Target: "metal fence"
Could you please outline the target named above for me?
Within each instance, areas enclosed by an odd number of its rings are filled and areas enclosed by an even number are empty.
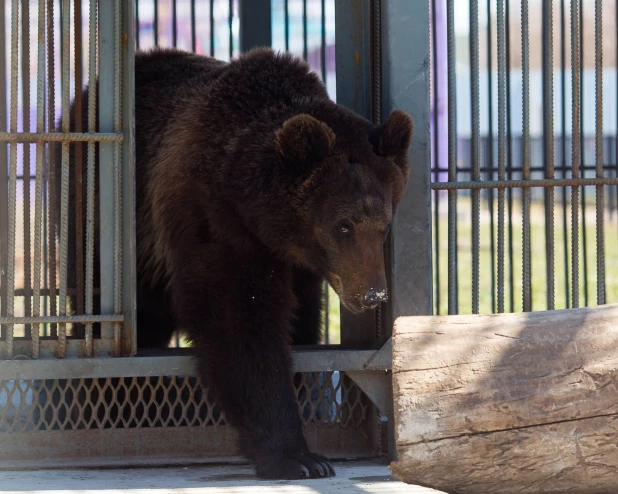
[[[544,310],[602,304],[618,300],[618,259],[614,246],[618,233],[617,195],[618,175],[617,67],[616,60],[618,9],[615,2],[571,0],[496,0],[463,2],[432,0],[432,156],[434,312],[444,314]]]
[[[7,41],[0,50],[0,111],[0,190],[8,192],[0,198],[0,322],[2,326],[0,372],[0,464],[3,468],[66,464],[113,464],[120,457],[123,463],[191,461],[211,461],[234,455],[235,436],[222,414],[195,381],[190,349],[174,348],[146,352],[136,348],[133,104],[133,50],[157,44],[192,49],[225,59],[261,42],[270,29],[273,46],[302,55],[325,80],[332,97],[378,123],[396,107],[418,116],[428,115],[428,69],[424,63],[428,53],[427,8],[390,2],[335,2],[331,0],[204,1],[0,0],[0,39]],[[368,457],[394,451],[390,393],[390,329],[395,316],[429,311],[430,277],[413,284],[404,270],[387,273],[396,289],[377,319],[373,313],[358,317],[342,313],[340,345],[294,350],[296,391],[309,446],[333,457]],[[391,265],[410,266],[409,258],[424,259],[419,265],[429,267],[429,195],[427,142],[430,133],[427,120],[426,132],[418,131],[412,157],[418,187],[400,207],[400,225],[420,220],[428,235],[410,237],[408,229],[395,226],[389,250]],[[416,32],[420,42],[405,64],[396,64],[409,29],[400,9],[415,11],[427,19]],[[260,24],[253,8],[269,5],[268,25]],[[87,102],[81,102],[82,91],[97,79],[99,91],[89,91]],[[420,80],[411,78],[412,71],[424,75]],[[335,59],[335,23],[338,33]]]
[[[125,160],[132,164],[132,145],[124,117],[131,106],[122,104],[130,99],[131,77],[122,77],[128,58],[120,37],[123,15],[121,2],[69,2],[69,1],[0,1],[0,39],[4,40],[0,68],[0,92],[3,96],[0,106],[0,170],[0,186],[6,193],[0,202],[0,261],[2,269],[0,319],[2,330],[0,346],[5,358],[51,356],[61,357],[129,354],[133,352],[133,320],[130,312],[134,272],[130,236],[123,238],[123,232],[130,229],[131,216],[124,214],[123,207],[130,211],[132,199],[132,166],[122,166]],[[82,87],[98,78],[98,92],[90,92],[87,109],[78,104],[70,110],[72,97],[81,102]],[[95,174],[95,160],[110,164]],[[94,242],[100,242],[101,259],[94,257]],[[86,154],[87,166],[82,170],[81,159]],[[92,326],[101,323],[95,338]],[[83,185],[69,190],[69,183]],[[99,215],[103,220],[95,223],[94,216]],[[76,166],[68,166],[75,156]],[[95,180],[100,182],[95,195]]]

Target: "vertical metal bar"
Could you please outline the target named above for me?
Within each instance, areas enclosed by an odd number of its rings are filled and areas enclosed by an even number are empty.
[[[562,159],[561,169],[563,178],[567,177],[567,167],[566,160],[567,152],[566,119],[566,18],[566,9],[565,0],[561,0],[561,14],[560,18],[561,30],[561,123],[561,131],[562,139],[561,143]],[[565,292],[566,308],[571,307],[570,295],[569,268],[568,241],[567,210],[567,192],[566,187],[562,187],[562,204],[563,236],[563,252],[565,264],[564,276],[565,284]]]
[[[233,8],[233,4],[234,0],[229,0],[229,15],[228,19],[229,41],[229,59],[231,60],[233,57],[233,48],[234,50],[233,41],[233,17],[234,13]]]
[[[159,10],[158,11],[159,5],[159,0],[153,0],[154,8],[153,33],[154,31],[154,45],[157,46],[159,45]]]
[[[491,10],[492,0],[487,0],[486,6],[487,10],[487,59],[488,109],[488,126],[489,130],[487,138],[486,157],[485,161],[487,170],[486,175],[487,180],[493,180],[494,168],[493,154],[494,146],[494,138],[493,131],[494,127],[493,104],[493,85],[492,54],[492,36],[491,23],[492,25]],[[490,218],[490,247],[491,299],[491,312],[496,313],[496,280],[494,275],[495,271],[495,232],[494,209],[494,191],[490,189],[486,191],[488,211]]]
[[[7,300],[8,247],[8,198],[8,189],[7,146],[2,142],[0,149],[0,190],[4,199],[0,199],[0,316],[6,316]],[[6,131],[7,115],[6,101],[7,89],[6,85],[7,81],[6,72],[6,51],[4,48],[0,50],[0,131]],[[0,39],[5,41],[5,19],[6,15],[5,11],[6,3],[0,0]],[[6,326],[0,324],[0,339],[4,335],[7,330]]]
[[[521,7],[522,39],[522,69],[523,99],[522,146],[523,168],[523,180],[530,180],[530,94],[529,71],[529,43],[528,0],[522,0]],[[522,192],[523,198],[522,210],[523,218],[523,244],[522,248],[523,256],[523,271],[522,275],[523,285],[523,311],[528,312],[532,310],[531,257],[530,220],[531,192],[529,187],[524,187]]]
[[[324,298],[323,296],[325,309],[324,311],[325,315],[324,328],[325,340],[325,344],[330,344],[330,329],[329,312],[330,314],[329,307],[329,285],[326,281],[323,283],[324,291]]]
[[[371,88],[372,74],[371,70],[372,48],[372,21],[373,13],[370,0],[361,0],[357,2],[335,2],[336,39],[337,89],[337,101],[341,104],[370,120],[372,119],[372,93]],[[373,347],[376,341],[376,320],[374,312],[368,311],[360,315],[353,315],[342,307],[341,312],[341,330],[340,335],[342,347],[350,349]],[[380,429],[378,421],[378,413],[376,407],[370,406],[367,417],[376,426],[371,429],[372,435],[371,440],[376,448],[379,448]]]
[[[373,0],[372,23],[372,57],[371,61],[372,67],[372,120],[375,125],[379,125],[382,121],[382,114],[381,99],[382,95],[381,86],[381,47],[382,43],[381,38],[381,2]],[[376,331],[375,336],[377,340],[382,336],[382,304],[375,309],[375,325]],[[304,0],[304,6],[305,10],[304,15],[306,24],[306,6],[307,0]]]
[[[239,27],[239,43],[241,52],[245,52],[256,47],[269,47],[272,45],[271,24],[271,0],[239,0],[238,5]]]
[[[504,10],[504,0],[497,0],[497,55],[498,83],[498,180],[505,180],[505,153],[506,141],[505,128],[506,124],[505,113],[505,39]],[[497,310],[500,314],[504,312],[504,291],[505,287],[504,278],[504,256],[505,226],[504,222],[505,218],[505,192],[502,188],[498,190],[498,237],[497,242],[498,246],[497,275]]]
[[[326,10],[325,0],[321,0],[321,43],[320,47],[321,51],[321,68],[322,80],[326,85],[326,15],[325,8]]]
[[[335,2],[336,38],[336,48],[337,102],[370,120],[372,116],[372,90],[371,83],[372,79],[371,64],[371,24],[372,12],[370,0],[363,0],[359,3],[345,2]],[[375,341],[375,314],[368,312],[358,315],[353,315],[342,306],[341,311],[341,342],[342,346],[350,349],[371,347]]]
[[[337,87],[337,102],[363,116],[371,120],[371,104],[372,96],[370,83],[371,79],[370,48],[371,50],[370,23],[371,13],[369,0],[362,0],[359,7],[355,7],[344,2],[335,2],[336,31],[338,34],[335,39],[337,56],[336,61]]]
[[[100,294],[101,314],[112,314],[114,310],[114,294],[115,264],[114,251],[115,247],[114,216],[115,212],[114,195],[115,170],[114,166],[115,144],[100,142],[99,147],[99,183],[100,273]],[[99,51],[98,116],[99,132],[114,132],[114,110],[116,94],[115,89],[115,71],[117,67],[115,60],[115,2],[107,1],[99,3],[99,35],[98,39]],[[114,339],[113,323],[101,323],[101,338],[111,343]]]
[[[24,316],[31,316],[31,281],[32,277],[31,266],[31,241],[30,178],[31,174],[30,157],[30,143],[23,143],[23,149],[23,212],[24,246],[23,250],[24,264]],[[22,41],[21,51],[22,55],[22,100],[23,132],[30,132],[30,31],[29,27],[30,17],[29,0],[22,0],[22,10],[21,15],[22,31],[21,35]],[[25,327],[25,335],[29,336],[31,328],[28,323]]]
[[[472,180],[476,181],[480,180],[480,99],[479,76],[479,27],[478,0],[470,0],[470,67],[471,89],[471,148]],[[480,191],[476,188],[472,193],[472,313],[479,314],[479,286],[480,264]]]
[[[88,316],[93,314],[93,289],[94,267],[94,220],[95,198],[95,142],[87,142],[87,172],[86,211],[86,249],[85,312]],[[97,0],[90,0],[89,13],[89,35],[88,80],[91,89],[94,85],[93,81],[96,81],[97,54],[96,43],[96,38],[98,19]],[[96,91],[88,90],[88,132],[96,132]],[[91,358],[93,354],[93,323],[87,323],[85,332],[86,356]]]
[[[121,144],[117,141],[114,145],[114,152],[113,169],[114,177],[113,190],[114,194],[113,198],[114,214],[113,220],[114,232],[114,247],[113,251],[114,275],[113,298],[114,314],[122,314],[122,232],[121,228],[122,216],[122,169]],[[121,106],[122,96],[121,85],[122,73],[121,28],[123,21],[121,0],[114,0],[114,54],[113,58],[114,68],[114,91],[113,95],[114,117],[114,130],[117,134],[122,132],[122,119]],[[121,324],[117,322],[113,324],[114,338],[114,355],[118,357],[121,353]],[[174,15],[176,6],[176,0],[174,0]],[[174,18],[174,27],[177,22]]]
[[[307,4],[307,0],[302,0],[302,4],[303,12],[302,10],[303,32],[303,50],[302,54],[304,60],[307,60],[308,54],[308,27]]]
[[[43,158],[44,148],[44,142],[36,142],[36,149],[35,207],[34,248],[33,307],[33,316],[40,316],[41,257],[43,212],[42,207]],[[45,83],[45,0],[38,0],[38,46],[37,73],[37,115],[36,130],[38,134],[45,131],[44,87]],[[39,324],[33,324],[31,329],[32,347],[32,358],[38,358],[40,354]]]
[[[196,0],[191,0],[190,7],[190,11],[191,33],[191,43],[192,51],[195,52],[196,50]],[[139,3],[139,0],[136,2]]]
[[[56,210],[57,206],[56,189],[56,167],[55,150],[58,143],[48,143],[48,205],[48,244],[49,274],[50,306],[49,311],[52,316],[57,315],[57,282],[56,249]],[[47,69],[48,113],[48,131],[54,131],[56,127],[55,116],[55,59],[54,0],[47,0],[47,41],[48,65]],[[50,335],[53,337],[57,336],[57,324],[50,324]]]
[[[140,0],[135,0],[134,4],[135,12],[135,35],[136,49],[139,50],[140,48],[140,23],[139,8]],[[194,22],[195,6],[195,0],[191,0],[192,14],[193,15],[192,19]],[[196,30],[192,29],[192,33],[193,37],[192,39],[193,43],[193,51],[195,51],[195,31]]]
[[[432,313],[432,304],[431,193],[430,85],[430,68],[427,63],[430,54],[429,39],[429,2],[402,2],[398,0],[382,0],[381,16],[382,50],[382,114],[387,115],[397,108],[405,111],[413,118],[415,125],[414,138],[408,155],[411,168],[408,188],[402,199],[393,222],[390,245],[390,285],[391,295],[384,319],[388,328],[392,328],[392,321],[403,315],[427,315]],[[389,451],[391,459],[397,456],[394,444],[392,416],[389,420]]]
[[[554,179],[554,99],[553,76],[553,0],[544,0],[543,5],[543,93],[544,148],[545,178]],[[554,236],[555,229],[554,220],[554,187],[547,187],[545,191],[545,212],[546,246],[547,310],[555,310],[555,259]]]
[[[391,320],[402,315],[426,315],[432,313],[431,217],[430,122],[430,73],[426,61],[429,56],[429,4],[422,2],[401,2],[397,0],[387,0],[382,2],[382,112],[387,115],[397,108],[407,112],[415,121],[415,132],[409,155],[411,166],[409,185],[399,207],[394,221],[392,237],[392,265],[398,268],[392,272],[392,295],[390,302]],[[415,20],[416,29],[410,29],[411,18]]]
[[[603,97],[603,55],[602,36],[603,32],[602,27],[602,0],[595,0],[595,115],[596,119],[595,134],[595,144],[596,178],[603,178]],[[604,217],[605,213],[604,204],[604,188],[601,184],[596,187],[596,245],[597,267],[597,304],[601,305],[605,304],[605,250],[604,227]]]
[[[285,46],[285,52],[289,52],[290,33],[289,26],[289,0],[284,0],[284,24]]]
[[[439,137],[438,114],[438,83],[437,54],[437,45],[436,26],[437,22],[436,15],[436,0],[431,0],[430,22],[431,30],[431,58],[432,62],[431,67],[431,89],[432,121],[432,153],[433,181],[438,183],[439,177]],[[434,292],[434,313],[440,315],[440,256],[439,247],[440,243],[439,226],[439,191],[433,191],[433,236],[432,240],[433,244],[433,260],[435,277]]]
[[[16,186],[17,164],[17,143],[10,142],[8,197],[8,217],[7,282],[6,298],[7,302],[6,311],[8,317],[14,317],[15,264],[16,218]],[[19,42],[19,2],[13,0],[11,12],[11,50],[10,83],[11,87],[10,116],[10,132],[17,133],[18,89],[18,81],[19,69],[18,64]],[[13,324],[7,325],[5,355],[7,359],[11,359],[13,355]]]
[[[580,31],[579,38],[579,52],[580,56],[579,73],[580,86],[579,90],[580,100],[580,156],[581,176],[585,177],[586,172],[584,146],[584,120],[582,116],[584,112],[584,52],[584,33],[583,10],[583,0],[579,0],[579,27]],[[587,241],[586,214],[586,187],[581,187],[581,225],[582,247],[582,254],[584,286],[584,306],[588,306],[588,274]]]
[[[511,31],[510,0],[506,0],[505,28],[506,34],[506,103],[507,107],[506,111],[507,117],[506,129],[507,135],[507,149],[508,153],[507,166],[507,176],[508,180],[513,180],[513,147],[512,118],[513,114],[511,110],[512,99],[511,88],[511,42],[510,37]],[[514,312],[515,308],[514,299],[515,287],[514,270],[514,245],[513,222],[513,189],[509,188],[507,192],[508,214],[508,230],[509,234],[508,241],[509,273],[509,308],[510,312]]]
[[[177,45],[177,0],[172,0],[172,46],[175,48]]]
[[[75,255],[75,297],[77,314],[84,314],[84,261],[83,228],[83,146],[82,142],[74,142],[74,178],[75,201],[74,205],[75,211],[74,217],[75,225],[75,253],[69,255]],[[74,2],[74,20],[75,38],[74,55],[75,65],[74,69],[75,77],[74,122],[74,132],[82,132],[82,29],[82,21],[81,0]],[[73,334],[83,337],[84,329],[83,325],[73,324]]]
[[[580,73],[579,67],[580,63],[579,36],[579,0],[571,0],[571,68],[572,90],[572,178],[579,178],[580,160]],[[571,208],[572,244],[571,248],[572,264],[571,276],[573,308],[579,307],[579,186],[571,186]]]
[[[209,8],[210,6],[209,15],[209,25],[210,29],[209,33],[210,39],[210,56],[214,58],[215,49],[214,42],[215,36],[214,29],[215,31],[214,20],[214,0],[210,0]]]
[[[61,145],[62,156],[61,173],[60,251],[59,266],[60,273],[59,286],[59,315],[66,315],[68,244],[68,218],[69,196],[69,141],[63,141]],[[61,124],[63,133],[67,133],[71,130],[69,126],[70,118],[69,112],[70,102],[69,82],[70,74],[69,66],[70,60],[70,0],[63,0],[62,9],[62,102],[62,120]],[[58,339],[57,356],[63,358],[66,354],[66,323],[60,323],[58,327]]]
[[[456,72],[455,65],[454,0],[447,0],[447,38],[448,80],[448,180],[454,182],[457,178],[457,132],[456,109]],[[457,195],[456,190],[448,190],[448,315],[458,314],[457,285]]]

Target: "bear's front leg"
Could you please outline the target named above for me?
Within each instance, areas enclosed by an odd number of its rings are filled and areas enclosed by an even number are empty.
[[[290,330],[296,304],[294,295],[291,268],[264,251],[245,253],[211,244],[189,249],[180,249],[175,253],[171,287],[177,319],[181,327],[186,329],[197,349],[200,376],[204,385],[209,387],[226,414],[226,419],[239,430],[241,451],[254,465],[259,478],[290,479],[333,476],[335,472],[327,459],[309,451],[303,432],[291,374]]]

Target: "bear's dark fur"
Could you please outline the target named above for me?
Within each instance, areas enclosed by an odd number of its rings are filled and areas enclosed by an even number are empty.
[[[213,390],[229,421],[240,431],[240,450],[255,465],[258,476],[266,478],[296,478],[334,475],[327,459],[310,452],[304,437],[291,378],[290,343],[316,344],[320,335],[321,280],[326,277],[348,309],[356,313],[374,307],[387,298],[382,245],[408,179],[407,153],[412,135],[412,120],[397,110],[379,127],[330,101],[323,84],[302,60],[263,49],[254,50],[229,63],[171,49],[158,49],[135,56],[135,92],[138,291],[138,347],[165,347],[175,327],[186,331],[197,350],[200,379]],[[87,110],[87,91],[84,95],[84,116]]]

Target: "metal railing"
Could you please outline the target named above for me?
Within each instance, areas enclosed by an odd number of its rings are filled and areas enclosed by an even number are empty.
[[[432,129],[433,141],[432,188],[433,192],[434,312],[441,314],[544,310],[606,303],[618,297],[618,263],[613,250],[606,247],[606,237],[617,234],[618,168],[616,154],[618,124],[604,115],[603,108],[616,103],[617,82],[604,67],[604,51],[616,61],[616,54],[603,47],[603,36],[616,40],[615,23],[603,18],[603,1],[518,1],[501,0],[458,2],[451,0],[432,0]],[[584,94],[594,94],[592,110]],[[604,9],[618,12],[615,1]]]
[[[24,0],[0,3],[0,24],[4,26],[5,16],[10,6],[10,70],[6,79],[5,64],[0,64],[0,80],[9,80],[9,132],[0,132],[0,168],[6,169],[6,151],[8,147],[8,174],[0,173],[0,187],[8,192],[0,201],[0,263],[2,267],[0,321],[2,332],[0,346],[6,359],[15,357],[119,355],[133,352],[132,321],[126,326],[123,305],[123,265],[133,257],[129,251],[123,258],[123,234],[127,226],[123,219],[123,178],[131,175],[131,166],[123,167],[123,160],[132,153],[123,120],[123,90],[131,78],[122,78],[123,67],[127,59],[121,36],[123,14],[121,0],[101,3],[41,0],[34,2]],[[87,79],[89,83],[98,79],[98,91],[89,92],[87,118],[82,115],[82,57],[87,57]],[[99,240],[101,253],[100,264],[95,266],[94,242]],[[75,230],[75,251],[69,252],[69,232]],[[69,191],[69,182],[86,183],[85,196],[80,186]],[[77,277],[73,281],[68,271],[71,263],[77,266]],[[93,338],[94,323],[101,324],[101,337]],[[108,164],[95,177],[95,161]],[[101,314],[93,313],[94,298],[100,300]],[[32,47],[36,47],[36,69],[29,58]],[[81,168],[82,152],[88,153],[86,171]],[[99,204],[95,204],[95,179],[99,181]],[[94,217],[97,213],[107,220],[95,225]],[[76,212],[68,210],[74,194]],[[1,85],[3,113],[6,88]],[[69,161],[75,159],[75,172],[70,172]],[[30,93],[36,93],[35,106],[30,101]],[[87,34],[82,32],[82,24],[88,25]],[[88,17],[82,15],[83,6],[88,10]],[[85,327],[80,335],[77,322]],[[100,283],[92,284],[101,272]],[[78,102],[71,108],[72,96]]]

